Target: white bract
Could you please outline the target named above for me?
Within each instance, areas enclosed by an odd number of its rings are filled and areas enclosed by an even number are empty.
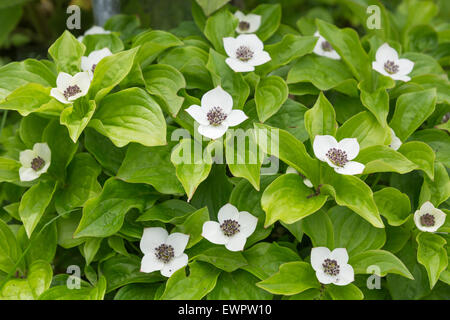
[[[233,110],[233,100],[231,96],[219,86],[204,94],[201,100],[201,106],[193,105],[185,110],[199,123],[198,132],[202,135],[211,139],[217,139],[224,135],[228,128],[233,126],[237,126],[248,118],[242,110]]]
[[[329,164],[338,174],[350,175],[361,174],[364,170],[364,165],[358,162],[352,161],[358,154],[360,148],[356,138],[347,138],[343,139],[338,143],[334,137],[329,135],[317,135],[314,140],[313,147],[316,157],[320,160]]]
[[[81,59],[81,69],[89,74],[91,81],[93,78],[95,69],[99,62],[104,58],[112,55],[112,52],[108,49],[110,48],[104,48],[100,50],[93,51],[88,55],[90,56],[83,56]]]
[[[239,23],[236,29],[236,32],[241,33],[253,33],[257,31],[261,24],[261,17],[260,15],[252,14],[245,15],[245,14],[238,10],[234,14],[237,19],[238,17]]]
[[[254,71],[256,66],[261,65],[271,60],[270,55],[265,51],[263,42],[254,34],[240,34],[237,38],[229,37],[223,38],[224,47],[226,52],[229,57],[225,60],[229,67],[236,72],[247,72]]]
[[[323,56],[332,59],[336,60],[340,60],[341,59],[339,55],[333,48],[329,42],[323,37],[322,37],[318,31],[314,32],[314,36],[319,37],[319,38],[313,50],[314,53],[320,56]]]
[[[80,42],[82,42],[84,38],[84,36],[98,34],[109,34],[112,32],[107,30],[99,26],[93,26],[85,32],[83,36],[80,36],[76,39]]]
[[[205,222],[203,225],[202,236],[211,242],[217,244],[224,244],[227,249],[231,251],[243,251],[247,239],[255,230],[258,220],[256,217],[245,211],[239,212],[237,208],[230,204],[226,204],[218,212],[218,222],[212,221]]]
[[[163,276],[170,277],[174,272],[187,265],[188,261],[188,257],[184,252],[189,239],[189,235],[178,233],[173,233],[169,235],[165,229],[158,227],[153,227],[151,228],[145,228],[143,234],[140,244],[140,248],[144,255],[141,262],[141,272],[149,273],[155,271],[160,271]]]
[[[91,80],[89,74],[86,72],[80,72],[73,76],[69,74],[61,71],[58,75],[56,83],[57,83],[57,87],[51,89],[50,95],[58,100],[63,103],[68,104],[83,96],[87,94],[89,90]]]
[[[303,182],[307,187],[312,188],[313,188],[313,185],[311,181],[307,178],[302,175],[301,175],[303,178]],[[290,166],[286,169],[286,174],[291,173],[297,174],[300,175],[300,174],[297,170]]]
[[[22,166],[19,170],[20,181],[31,181],[39,178],[39,176],[47,171],[51,163],[51,151],[47,143],[36,143],[31,150],[27,150],[20,152],[20,162]]]
[[[390,129],[391,133],[391,144],[388,146],[395,150],[398,150],[402,144],[402,142],[396,135],[393,129]]]
[[[372,61],[372,68],[378,72],[395,80],[401,80],[406,82],[411,79],[408,75],[413,69],[415,63],[407,59],[399,59],[397,51],[389,46],[386,42],[383,45],[379,47],[376,53],[376,61]]]
[[[332,251],[325,247],[317,247],[312,249],[311,254],[311,264],[316,273],[317,278],[321,284],[328,284],[332,283],[340,286],[344,286],[354,281],[354,271],[352,266],[347,263],[349,258],[346,248],[337,248]]]
[[[414,220],[416,225],[419,230],[426,232],[436,232],[444,223],[446,218],[446,214],[441,210],[435,207],[430,201],[426,201],[420,208],[420,209],[415,212],[414,216]]]

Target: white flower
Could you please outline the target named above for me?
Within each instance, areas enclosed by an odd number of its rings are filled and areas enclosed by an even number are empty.
[[[389,46],[386,42],[383,45],[379,47],[376,53],[376,61],[372,61],[372,68],[378,72],[395,80],[401,80],[406,82],[411,79],[408,75],[413,69],[415,63],[407,59],[399,59],[397,51]]]
[[[252,33],[256,32],[259,28],[261,24],[261,15],[251,14],[246,15],[241,12],[241,11],[237,10],[234,14],[237,19],[238,17],[239,23],[236,29],[236,32],[241,33]]]
[[[320,56],[322,56],[336,60],[340,60],[341,59],[339,55],[333,48],[329,42],[323,37],[322,37],[318,31],[316,31],[314,35],[314,36],[319,37],[319,38],[313,50],[314,53]]]
[[[346,248],[337,248],[332,251],[325,247],[317,247],[312,249],[311,254],[311,264],[316,273],[317,279],[323,284],[328,284],[332,283],[340,286],[344,286],[354,281],[354,271],[352,266],[347,263],[349,258]]]
[[[239,212],[237,208],[230,204],[226,204],[218,212],[218,222],[212,221],[205,222],[203,225],[202,236],[211,242],[217,244],[224,244],[227,249],[231,251],[239,251],[243,250],[247,239],[255,230],[258,220],[256,217],[245,211]]]
[[[199,123],[198,132],[202,135],[211,139],[217,139],[224,135],[228,128],[229,127],[238,125],[248,118],[242,110],[232,110],[233,104],[233,100],[231,96],[219,86],[212,90],[211,90],[204,94],[201,100],[201,106],[193,105],[185,110]]]
[[[271,60],[270,55],[265,51],[263,42],[254,34],[242,34],[235,38],[229,37],[223,38],[224,46],[226,52],[229,57],[225,60],[229,67],[236,72],[247,72],[254,71],[256,66],[261,65]]]
[[[398,150],[402,144],[402,142],[396,135],[393,129],[391,128],[390,127],[391,135],[391,144],[388,146],[395,150]]]
[[[91,81],[93,78],[95,69],[98,63],[104,58],[112,55],[112,52],[108,49],[110,48],[104,48],[100,50],[93,51],[88,55],[90,56],[83,56],[81,59],[81,69],[89,74]]]
[[[85,32],[83,36],[80,36],[76,39],[80,42],[82,42],[84,38],[84,36],[98,34],[109,34],[112,32],[107,30],[99,26],[93,26]]]
[[[346,175],[350,175],[361,174],[364,170],[364,165],[358,162],[352,161],[359,153],[359,145],[356,138],[347,138],[343,139],[338,143],[334,137],[329,135],[317,135],[314,140],[313,147],[316,157],[320,160],[328,163],[338,173]]]
[[[311,181],[307,178],[302,175],[301,175],[303,178],[303,182],[307,187],[312,188],[313,188],[313,185]],[[300,173],[292,167],[291,166],[288,166],[287,170],[286,168],[286,174],[290,173],[294,173],[295,174],[300,175]]]
[[[174,272],[187,265],[188,261],[188,257],[184,252],[189,239],[189,235],[178,233],[173,233],[169,235],[165,229],[158,227],[153,227],[151,228],[145,228],[140,243],[140,248],[144,255],[141,262],[141,272],[149,273],[151,272],[160,270],[161,274],[166,277],[170,277]]]
[[[37,179],[43,173],[47,172],[51,162],[51,151],[47,143],[36,143],[31,150],[27,150],[20,152],[20,162],[22,166],[19,170],[20,181],[31,181]]]
[[[58,100],[63,103],[68,104],[77,99],[87,94],[89,90],[91,80],[89,74],[86,72],[80,72],[73,76],[64,72],[60,72],[58,75],[56,83],[57,83],[57,88],[52,88],[50,94],[50,95]]]
[[[429,200],[422,205],[420,209],[415,212],[414,216],[414,220],[416,225],[419,230],[426,232],[435,232],[444,224],[446,217],[445,213],[439,209],[435,208],[433,204]]]

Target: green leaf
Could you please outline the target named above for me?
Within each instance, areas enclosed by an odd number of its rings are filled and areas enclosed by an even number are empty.
[[[195,212],[196,208],[184,201],[176,199],[171,199],[160,203],[153,206],[142,214],[136,221],[160,221],[164,223],[168,223],[177,224],[182,223],[190,213]]]
[[[362,80],[370,77],[371,73],[371,62],[367,54],[364,50],[359,40],[358,34],[355,30],[348,28],[341,29],[329,23],[319,20],[315,20],[320,33],[332,46],[337,52],[358,80]]]
[[[319,164],[318,160],[311,158],[307,152],[305,146],[291,134],[286,131],[261,124],[254,123],[254,126],[256,130],[255,133],[257,137],[257,143],[267,155],[268,154],[273,155],[292,167],[312,181],[315,186],[319,183]]]
[[[434,179],[434,170],[435,154],[432,148],[426,144],[422,142],[416,141],[410,141],[402,144],[398,150],[398,152],[402,154],[409,160],[417,165],[418,169],[420,169],[427,174],[430,179]]]
[[[423,130],[417,131],[411,136],[411,140],[416,140],[424,142],[430,146],[434,151],[436,156],[436,160],[443,163],[446,167],[450,167],[450,136],[443,131],[435,129],[427,129]]]
[[[95,111],[96,107],[95,101],[89,101],[85,99],[78,99],[73,105],[64,109],[61,113],[60,119],[60,123],[68,128],[69,134],[72,141],[76,143],[79,137],[90,121]]]
[[[274,294],[291,295],[299,293],[311,288],[319,288],[320,284],[317,279],[314,271],[309,263],[303,262],[289,262],[281,265],[278,272],[270,277],[262,281],[257,283],[257,286],[269,292]]]
[[[345,286],[339,286],[332,284],[331,284],[326,287],[326,295],[328,296],[333,300],[361,300],[364,298],[364,294],[362,292],[357,286],[353,284],[349,284]]]
[[[256,68],[257,72],[264,75],[280,67],[288,64],[293,60],[301,57],[312,52],[317,41],[317,37],[309,36],[298,36],[290,34],[284,36],[281,41],[271,45],[265,46],[264,50],[269,53],[271,60],[268,62]]]
[[[196,0],[196,1],[198,4],[203,10],[206,16],[208,16],[222,7],[230,1],[231,0]]]
[[[341,206],[345,206],[352,210],[369,222],[376,228],[383,228],[384,226],[373,198],[372,190],[365,183],[355,176],[345,175],[341,175],[336,173],[329,168],[326,177],[326,184],[322,187],[321,191],[332,195],[335,199],[337,204]]]
[[[303,182],[303,178],[296,174],[287,174],[279,177],[267,187],[261,199],[261,203],[262,207],[266,213],[266,218],[265,225],[266,227],[279,220],[289,224],[293,223],[317,211],[323,206],[327,199],[327,196],[322,195],[307,197],[314,193],[314,190],[306,186]]]
[[[397,100],[395,111],[390,123],[390,125],[400,139],[404,141],[432,114],[435,108],[436,100],[436,90],[432,89],[428,89],[428,90],[406,93],[400,96]]]
[[[245,271],[241,270],[236,271],[231,273],[222,273],[219,277],[215,288],[207,297],[208,300],[234,300],[238,299],[249,300],[272,300],[272,295],[254,285],[259,279]]]
[[[56,189],[56,184],[53,182],[45,182],[41,181],[33,186],[25,192],[20,202],[19,210],[19,214],[22,221],[26,230],[28,237],[30,237],[40,220],[51,201],[54,193]]]
[[[49,263],[41,260],[37,260],[30,265],[26,279],[12,279],[5,283],[0,292],[0,300],[34,300],[39,298],[43,292],[47,290],[50,286],[52,279],[53,270]]]
[[[334,233],[332,221],[324,209],[322,209],[315,213],[301,220],[301,229],[311,240],[313,247],[318,247],[322,246],[330,248],[334,248]]]
[[[20,177],[19,176],[19,170],[21,166],[20,162],[16,161],[16,160],[0,157],[0,182],[8,182],[19,181]]]
[[[24,86],[25,84],[32,83],[39,84],[45,87],[56,87],[56,80],[55,71],[53,71],[53,65],[32,59],[27,59],[21,62],[13,62],[1,67],[0,70],[0,99],[2,100],[12,92],[18,88]]]
[[[297,253],[288,248],[279,245],[275,242],[271,243],[261,242],[244,251],[244,256],[248,263],[241,268],[253,274],[261,280],[266,279],[278,272],[280,266],[285,263],[299,261],[300,259]]]
[[[150,188],[144,187],[144,185],[130,184],[111,178],[106,182],[100,195],[87,201],[83,209],[83,215],[79,225],[75,233],[74,237],[105,237],[110,236],[119,231],[123,223],[124,219],[126,213],[133,208],[143,210],[147,198],[152,197]]]
[[[258,117],[261,122],[264,122],[277,112],[288,98],[288,89],[287,85],[283,79],[277,76],[270,76],[260,80],[256,87],[255,92],[255,100]]]
[[[359,144],[361,149],[375,145],[385,145],[390,136],[390,130],[386,127],[382,127],[375,117],[371,113],[364,111],[353,116],[345,122],[343,124],[337,131],[336,139],[339,141],[345,138],[357,138]]]
[[[159,283],[155,284],[131,284],[124,286],[119,289],[114,297],[114,300],[155,300],[155,295],[157,290],[159,289],[160,285]]]
[[[263,155],[254,138],[254,133],[253,129],[250,129],[245,132],[242,130],[236,130],[232,133],[226,135],[225,143],[225,151],[226,161],[231,172],[236,177],[242,177],[248,180],[253,185],[256,190],[259,190],[260,184],[260,177],[261,167],[263,159]]]
[[[293,66],[290,70],[287,77],[287,83],[290,84],[308,82],[312,83],[318,89],[325,91],[335,88],[337,90],[340,85],[351,80],[356,82],[353,78],[352,74],[345,65],[341,61],[315,55],[307,55],[307,56],[300,58]]]
[[[185,220],[182,224],[178,224],[174,230],[174,232],[178,232],[190,235],[189,236],[189,241],[186,248],[190,248],[203,239],[202,234],[202,229],[205,222],[209,221],[209,215],[208,208],[204,207],[194,212],[187,216]]]
[[[427,201],[430,201],[437,207],[442,203],[447,200],[450,196],[450,179],[447,170],[442,163],[436,161],[435,166],[435,171],[434,180],[432,180],[425,175],[424,180],[420,193],[419,202],[422,204]]]
[[[261,4],[255,8],[251,13],[261,16],[261,24],[257,31],[256,30],[256,35],[263,41],[269,39],[278,29],[280,25],[281,17],[282,13],[282,9],[280,4]]]
[[[99,250],[103,238],[90,238],[88,239],[87,239],[82,248],[83,257],[84,256],[86,261],[86,265],[89,266],[92,261],[93,261],[95,256]]]
[[[386,240],[385,229],[373,228],[373,226],[350,210],[344,207],[334,206],[329,212],[329,216],[332,222],[334,231],[334,246],[337,248],[346,248],[350,256],[368,250],[380,249],[384,244]]]
[[[380,274],[376,274],[379,276],[384,276],[389,273],[399,274],[409,279],[415,280],[412,275],[402,261],[390,252],[383,250],[367,250],[369,251],[362,252],[352,256],[349,261],[349,264],[353,267],[355,274],[372,274],[373,270],[369,267],[375,266],[379,268]]]
[[[186,277],[185,268],[180,269],[173,274],[166,283],[166,287],[160,299],[163,300],[199,300],[213,290],[216,284],[220,271],[220,270],[206,263],[200,262],[194,262],[189,265],[189,276]]]
[[[250,93],[250,87],[244,79],[241,73],[234,72],[225,62],[226,57],[220,54],[211,48],[209,54],[209,59],[206,65],[206,67],[209,71],[215,87],[220,86],[233,97],[233,108],[238,109],[242,109]]]
[[[122,147],[131,142],[137,142],[147,146],[166,145],[166,123],[162,112],[159,106],[143,89],[137,88],[130,88],[107,96],[101,103],[98,110],[91,121],[90,126],[109,138],[117,147]]]
[[[359,83],[358,87],[360,88],[361,92],[360,98],[362,103],[377,119],[381,126],[385,127],[387,123],[387,118],[389,111],[389,96],[387,92],[385,87],[381,87],[374,90],[369,90],[372,88],[367,88],[368,86],[366,81],[364,81]]]
[[[183,139],[173,150],[171,157],[171,161],[176,169],[176,174],[184,189],[188,197],[189,202],[199,184],[207,178],[212,166],[211,149],[214,147],[215,141],[212,141],[203,153],[201,144],[194,140],[188,139]]]
[[[435,285],[438,280],[441,273],[447,268],[448,260],[447,251],[444,246],[448,243],[443,238],[438,235],[426,232],[422,232],[418,234],[416,239],[418,244],[417,257],[418,262],[426,268],[429,280],[431,290]]]
[[[391,148],[387,146],[379,145],[375,145],[362,149],[355,160],[365,165],[363,174],[368,174],[378,172],[396,172],[402,174],[409,172],[417,168],[416,164],[410,161],[400,153]]]
[[[159,273],[153,273],[149,274],[140,272],[141,260],[139,257],[132,255],[128,257],[117,255],[101,263],[101,269],[102,273],[106,279],[107,287],[106,292],[110,292],[116,289],[132,283],[152,283],[160,281],[164,279]]]
[[[20,257],[22,253],[22,251],[19,245],[16,240],[16,238],[14,234],[8,226],[3,220],[0,220],[0,270],[6,273],[10,273],[14,268]]]
[[[246,265],[247,265],[247,261],[241,252],[233,252],[229,250],[222,246],[214,246],[204,250],[202,250],[200,254],[195,255],[189,259],[206,262],[213,265],[218,268],[227,272],[231,272],[236,270]]]
[[[34,144],[42,141],[42,134],[45,129],[49,123],[49,120],[41,117],[35,114],[30,115],[25,117],[21,119],[19,133],[21,139],[28,148],[32,149]]]
[[[177,95],[177,92],[182,88],[186,88],[186,83],[182,74],[178,70],[173,67],[168,65],[159,64],[157,65],[149,65],[142,70],[146,89],[162,107],[165,111],[175,117],[176,117],[183,103],[184,98]]]
[[[374,199],[381,215],[382,215],[387,219],[389,224],[393,226],[397,226],[401,225],[406,222],[411,212],[411,203],[409,197],[405,194],[401,192],[397,189],[392,187],[386,187],[374,193]]]
[[[153,186],[157,190],[162,193],[169,194],[179,194],[183,193],[182,187],[176,176],[175,168],[170,161],[171,152],[176,143],[171,141],[167,146],[144,147],[143,145],[131,143],[116,177],[130,183],[145,183]]]
[[[323,94],[321,91],[316,102],[312,108],[305,112],[304,118],[306,130],[308,131],[311,141],[314,141],[315,135],[328,135],[335,136],[336,131],[337,127],[335,111],[331,104]]]
[[[66,183],[63,188],[56,193],[55,198],[55,206],[58,212],[62,213],[84,205],[86,201],[98,195],[101,191],[101,187],[96,178],[101,174],[101,168],[89,153],[78,153],[74,158],[68,168],[68,175]]]
[[[136,57],[136,63],[143,67],[144,67],[150,64],[164,51],[169,48],[184,45],[177,37],[170,33],[165,31],[155,30],[150,30],[140,34],[134,39],[132,47],[134,48],[139,47],[139,50]]]
[[[222,9],[211,16],[207,19],[206,24],[204,29],[204,33],[206,37],[212,44],[215,50],[222,54],[226,54],[225,53],[223,42],[223,38],[228,37],[234,37],[236,28],[238,24],[238,19],[226,9]]]
[[[81,59],[85,51],[85,46],[76,39],[70,32],[66,30],[52,45],[49,49],[48,52],[55,62],[58,70],[58,72],[64,72],[68,73],[72,75],[80,71]]]
[[[89,93],[90,97],[94,98],[97,103],[102,99],[116,86],[128,75],[132,68],[137,51],[138,50],[134,48],[129,50],[123,51],[104,58],[99,62],[95,69],[94,77],[90,86]]]
[[[95,34],[87,35],[83,37],[83,43],[86,47],[85,56],[87,56],[93,51],[100,50],[104,48],[109,48],[112,53],[116,53],[124,50],[124,44],[116,34],[112,33],[110,34]]]

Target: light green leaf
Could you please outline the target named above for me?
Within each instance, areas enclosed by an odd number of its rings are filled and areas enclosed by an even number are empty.
[[[142,214],[136,221],[160,221],[166,223],[178,224],[183,222],[190,213],[195,212],[196,208],[184,201],[176,199],[172,199],[159,203],[153,206]]]
[[[417,168],[416,164],[410,161],[400,153],[391,148],[387,146],[381,145],[375,145],[362,149],[355,160],[365,165],[363,174],[368,174],[378,172],[396,172],[402,174],[409,172]]]
[[[234,252],[230,251],[223,246],[213,246],[205,250],[202,250],[200,254],[194,256],[189,259],[206,262],[213,265],[218,268],[227,272],[231,272],[236,270],[246,265],[247,265],[247,261],[241,252]]]
[[[18,243],[14,234],[5,222],[0,219],[0,270],[6,273],[12,272],[21,255],[22,251]]]
[[[411,142],[403,143],[398,150],[398,152],[404,155],[407,159],[416,164],[418,168],[426,173],[430,179],[434,179],[434,170],[435,154],[432,148],[426,144],[422,142],[416,141],[409,141]]]
[[[192,213],[188,216],[186,218],[182,224],[178,224],[175,228],[173,232],[178,232],[190,235],[189,236],[189,241],[186,247],[187,249],[193,246],[203,239],[202,234],[202,230],[204,222],[210,221],[209,216],[208,208],[204,207]]]
[[[314,194],[314,190],[306,186],[303,182],[303,178],[296,174],[287,174],[279,177],[267,187],[261,199],[261,204],[266,214],[265,228],[270,225],[279,220],[289,224],[293,223],[317,211],[323,206],[327,199],[327,196],[321,195],[309,197],[310,195]]]
[[[166,123],[162,112],[159,106],[143,89],[137,88],[130,88],[107,96],[101,103],[97,111],[89,125],[110,139],[117,147],[122,147],[131,142],[137,142],[147,146],[166,145]]]
[[[255,8],[251,13],[261,16],[261,24],[257,31],[256,30],[256,35],[263,41],[268,39],[278,30],[281,21],[282,9],[280,4],[261,4]]]
[[[212,44],[215,50],[222,54],[226,54],[225,53],[223,42],[223,38],[228,37],[234,37],[236,28],[238,24],[238,19],[226,9],[222,9],[213,15],[208,18],[204,29],[204,33],[206,37]]]
[[[270,76],[260,80],[256,87],[255,92],[255,100],[259,121],[264,122],[277,112],[288,98],[288,89],[287,85],[283,79],[277,76]]]
[[[0,157],[0,182],[8,182],[19,181],[20,177],[19,176],[19,170],[21,166],[20,162],[17,161],[12,159]]]
[[[437,207],[442,203],[447,200],[450,196],[450,179],[447,170],[442,163],[436,161],[435,166],[435,171],[434,180],[432,180],[425,175],[424,180],[422,187],[420,191],[419,203],[422,204],[427,201],[430,201]]]
[[[426,268],[429,280],[431,290],[435,285],[438,280],[441,273],[447,268],[448,262],[447,250],[445,248],[446,243],[445,239],[438,235],[426,232],[420,232],[417,236],[416,240],[418,244],[417,257],[418,262]]]
[[[299,293],[311,288],[319,288],[320,284],[317,279],[314,271],[309,263],[303,262],[288,262],[280,266],[279,271],[270,277],[256,284],[259,287],[269,292],[274,294],[291,295]]]
[[[95,101],[82,98],[75,101],[73,105],[66,108],[61,112],[60,123],[68,128],[69,134],[72,141],[76,143],[79,137],[88,124],[92,117],[95,111],[96,107]]]
[[[80,71],[81,59],[86,49],[84,45],[77,40],[70,32],[66,30],[52,45],[49,49],[48,52],[55,62],[58,70],[58,72],[64,72],[68,73],[72,75]]]
[[[331,284],[326,287],[326,295],[330,297],[333,300],[361,300],[365,297],[363,293],[357,286],[353,284],[349,284],[345,286],[339,286],[332,284]]]
[[[198,4],[203,10],[206,16],[208,16],[222,7],[230,1],[231,0],[196,0],[196,1]]]
[[[374,199],[381,215],[387,218],[389,224],[393,226],[397,226],[401,225],[406,222],[411,212],[411,203],[409,197],[405,194],[401,192],[397,189],[392,187],[386,187],[374,193]]]
[[[321,91],[316,102],[312,108],[305,112],[304,118],[306,130],[308,131],[311,141],[314,141],[315,135],[328,135],[335,136],[336,131],[337,127],[335,111],[331,104],[323,94]]]
[[[25,192],[20,202],[19,210],[19,214],[22,221],[26,230],[28,237],[30,237],[40,220],[51,201],[57,185],[53,182],[45,182],[41,181],[33,186]]]
[[[301,220],[301,229],[311,240],[313,247],[317,247],[322,246],[330,248],[334,248],[334,234],[333,225],[330,218],[325,210],[322,209],[317,212]]]

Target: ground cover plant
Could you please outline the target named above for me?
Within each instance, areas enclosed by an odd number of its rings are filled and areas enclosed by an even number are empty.
[[[449,4],[445,1],[408,0],[383,2],[375,0],[299,1],[307,7],[299,14],[290,8],[294,1],[243,2],[222,0],[192,0],[192,19],[169,30],[143,28],[137,16],[122,14],[110,18],[103,27],[95,26],[80,36],[66,29],[48,49],[48,58],[8,62],[0,68],[0,299],[114,299],[118,300],[199,299],[356,299],[450,299],[449,245],[450,92],[448,73],[450,62]]]

